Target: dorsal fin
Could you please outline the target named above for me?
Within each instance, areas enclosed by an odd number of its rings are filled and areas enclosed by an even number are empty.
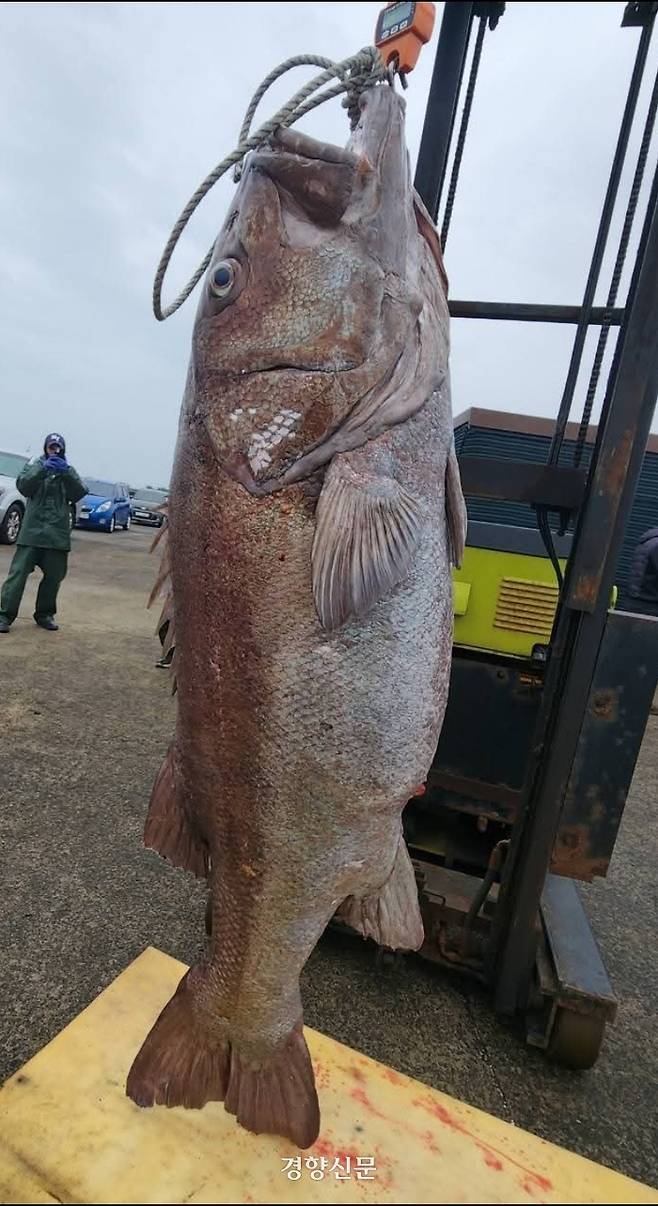
[[[163,607],[156,628],[156,633],[161,641],[163,652],[163,656],[173,649],[173,653],[169,668],[172,679],[172,694],[176,693],[176,683],[175,664],[176,660],[175,645],[174,603],[171,576],[171,561],[169,545],[168,518],[168,510],[166,504],[159,509],[164,513],[164,522],[158,530],[149,551],[154,552],[158,545],[162,545],[159,571],[146,607],[150,608],[158,597],[163,598]]]

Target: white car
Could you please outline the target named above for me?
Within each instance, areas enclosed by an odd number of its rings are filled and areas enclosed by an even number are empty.
[[[26,501],[16,488],[16,479],[30,457],[23,454],[0,451],[0,543],[12,545],[16,543],[25,512]]]

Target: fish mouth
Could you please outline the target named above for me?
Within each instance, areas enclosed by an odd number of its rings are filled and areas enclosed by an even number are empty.
[[[337,375],[357,370],[364,367],[368,359],[367,355],[361,361],[357,361],[339,367],[315,363],[309,364],[274,363],[222,374],[228,379],[234,380],[245,380],[260,374],[289,372],[294,373]]]
[[[286,127],[279,127],[270,138],[269,145],[273,150],[283,151],[303,159],[309,159],[324,163],[343,165],[355,168],[360,158],[353,152],[341,146],[323,142],[311,136]],[[257,163],[261,152],[257,150],[253,155],[252,162]]]
[[[374,185],[375,177],[372,166],[365,156],[344,148],[329,144],[293,130],[280,128],[264,146],[252,152],[249,158],[249,169],[268,177],[278,190],[286,195],[293,207],[319,228],[334,228],[342,220],[355,198]]]

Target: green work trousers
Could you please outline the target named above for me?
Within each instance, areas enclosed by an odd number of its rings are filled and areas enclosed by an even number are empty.
[[[58,590],[67,572],[68,552],[62,550],[19,545],[16,549],[9,571],[0,595],[0,614],[11,624],[17,616],[27,579],[37,566],[42,570],[43,577],[38,590],[34,617],[36,621],[55,615]]]

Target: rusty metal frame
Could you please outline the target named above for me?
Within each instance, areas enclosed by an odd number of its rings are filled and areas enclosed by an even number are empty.
[[[551,859],[551,870],[563,876],[591,881],[594,876],[606,875],[630,788],[646,724],[658,681],[658,618],[615,610],[608,616],[565,796]]]
[[[526,1005],[536,948],[535,922],[606,624],[617,559],[643,459],[658,392],[658,171],[653,181],[624,323],[609,381],[584,500],[579,517],[563,595],[558,613],[537,728],[536,753],[526,784],[523,823],[515,827],[512,851],[505,867],[497,926],[496,972],[496,1007],[509,1014]]]
[[[453,317],[576,323],[577,330],[570,368],[555,426],[548,467],[514,465],[514,482],[510,483],[510,465],[463,464],[466,494],[530,501],[546,512],[559,502],[564,524],[569,511],[579,516],[552,639],[528,770],[512,817],[512,841],[490,923],[486,962],[477,973],[494,986],[496,1008],[510,1014],[532,1005],[534,960],[541,955],[541,902],[569,788],[579,776],[579,741],[604,707],[596,690],[605,662],[608,609],[618,553],[643,459],[658,388],[658,177],[654,179],[626,306],[604,315],[593,301],[658,4],[643,1],[627,4],[622,24],[642,28],[583,301],[579,307],[452,301]],[[479,6],[446,1],[415,181],[418,190],[434,218],[438,212],[473,19]],[[557,468],[587,328],[602,323],[621,326],[589,471],[586,477],[550,476]],[[563,880],[571,895],[559,891],[561,923],[554,927],[558,944],[580,918],[579,960],[599,974],[584,913],[574,909],[574,885]],[[448,808],[471,809],[469,794],[448,767],[436,768],[439,777],[428,783],[428,806],[435,788]],[[599,1002],[586,987],[587,1006],[610,1010],[606,992]],[[489,813],[499,813],[513,801],[489,800]],[[639,650],[648,634],[633,630]],[[635,707],[633,741],[641,728]],[[457,900],[450,909],[461,911]]]
[[[485,319],[498,321],[533,322],[577,325],[581,318],[583,311],[581,306],[558,305],[552,304],[492,302],[454,299],[449,299],[449,310],[452,318],[477,319]],[[593,326],[606,324],[612,326],[620,326],[623,320],[624,310],[618,307],[608,311],[605,307],[592,307],[589,316],[589,325]]]

